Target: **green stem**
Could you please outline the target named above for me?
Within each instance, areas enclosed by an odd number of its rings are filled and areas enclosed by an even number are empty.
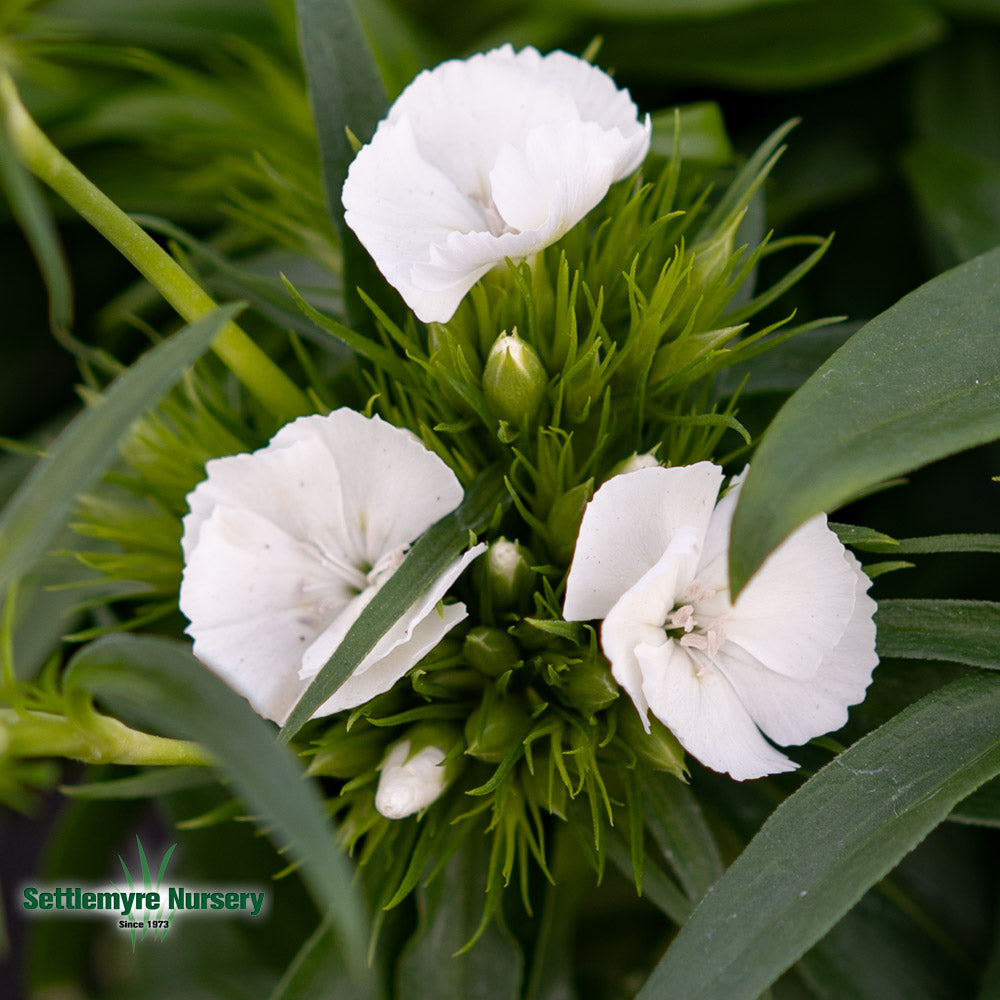
[[[191,742],[160,737],[137,731],[112,718],[93,712],[89,714],[86,725],[80,725],[66,717],[49,712],[0,709],[0,742],[5,755],[11,757],[66,757],[90,763],[108,763],[124,765],[184,765],[209,766],[213,761],[200,746]]]
[[[66,159],[39,128],[21,102],[13,81],[7,73],[0,73],[0,98],[11,138],[23,163],[64,199],[130,261],[186,321],[193,322],[216,308],[216,303],[169,254]],[[221,330],[212,349],[254,396],[283,424],[314,409],[306,396],[236,323],[230,322]]]

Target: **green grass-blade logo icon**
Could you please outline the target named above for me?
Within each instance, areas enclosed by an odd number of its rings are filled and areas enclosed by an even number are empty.
[[[134,916],[140,918],[131,920],[130,924],[141,923],[141,927],[129,926],[133,952],[138,940],[143,940],[148,932],[154,940],[163,940],[174,914],[166,911],[166,907],[161,906],[155,914],[145,910],[137,912]],[[166,869],[173,852],[177,845],[171,845],[162,858],[154,885],[148,860],[139,836],[136,837],[142,879],[140,892],[160,891]],[[123,856],[118,855],[130,892],[136,892],[136,883]]]

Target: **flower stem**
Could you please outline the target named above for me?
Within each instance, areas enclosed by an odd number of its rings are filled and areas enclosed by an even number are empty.
[[[85,726],[59,714],[33,710],[0,709],[0,730],[5,738],[4,755],[11,757],[66,757],[90,763],[109,763],[123,765],[185,765],[208,766],[213,762],[199,745],[188,741],[164,738],[137,731],[110,717],[91,711]]]
[[[66,159],[39,128],[22,103],[10,74],[0,73],[0,105],[6,117],[10,137],[23,163],[111,242],[143,275],[187,322],[193,322],[216,308],[216,303],[165,250]],[[230,322],[222,329],[213,345],[213,350],[254,396],[283,424],[313,409],[306,396],[236,323]]]

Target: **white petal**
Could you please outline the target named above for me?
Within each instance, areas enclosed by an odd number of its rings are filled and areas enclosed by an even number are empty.
[[[811,678],[824,658],[840,640],[855,605],[856,576],[844,559],[844,547],[826,524],[826,515],[817,515],[795,531],[766,560],[741,593],[734,608],[728,605],[728,550],[731,521],[742,483],[741,478],[721,499],[712,520],[694,585],[706,591],[717,588],[718,599],[698,601],[699,619],[710,625],[716,615],[722,619],[726,639],[738,645],[766,667],[792,677]]]
[[[530,131],[540,124],[580,119],[574,98],[565,87],[547,86],[530,64],[533,60],[529,52],[515,54],[509,45],[465,60],[450,60],[418,75],[395,102],[387,118],[393,123],[409,117],[421,157],[447,175],[464,195],[485,204],[489,194],[488,175],[504,143],[521,147]]]
[[[430,805],[439,797],[446,787],[446,774],[442,764],[446,755],[438,746],[425,747],[408,760],[409,740],[404,740],[392,747],[382,764],[375,796],[375,805],[378,812],[390,819],[400,819],[418,812]]]
[[[412,434],[387,423],[377,416],[366,418],[351,409],[341,408],[324,417],[302,417],[281,429],[269,447],[282,450],[307,437],[322,443],[339,474],[343,516],[342,521],[354,555],[372,567],[384,556],[414,541],[430,526],[458,506],[463,497],[463,489],[451,469]]]
[[[395,123],[382,122],[370,143],[362,149],[352,163],[342,192],[346,220],[384,275],[423,322],[448,319],[469,287],[498,260],[495,255],[464,289],[447,295],[415,284],[410,273],[415,264],[428,262],[431,247],[443,245],[451,234],[488,231],[484,209],[459,188],[453,180],[426,160],[418,150],[409,118],[405,116]]]
[[[644,692],[653,714],[670,729],[684,748],[707,767],[742,780],[793,770],[797,765],[771,746],[763,737],[727,679],[697,651],[685,649],[672,640],[662,647],[642,646],[635,651],[643,676]]]
[[[737,647],[726,643],[718,652],[714,660],[730,681],[751,717],[770,738],[783,745],[801,744],[820,735],[840,729],[847,722],[849,706],[862,702],[878,659],[875,649],[875,627],[873,619],[877,604],[866,594],[870,582],[851,553],[844,553],[844,559],[854,575],[856,583],[856,601],[853,614],[839,642],[824,658],[817,672],[809,679],[791,678],[770,670]]]
[[[269,446],[250,454],[239,454],[209,461],[206,466],[206,478],[187,497],[190,513],[184,517],[182,544],[185,559],[189,558],[199,542],[202,526],[218,505],[246,509],[282,526],[287,533],[300,540],[322,543],[342,555],[338,540],[342,536],[341,485],[336,466],[328,461],[322,444],[314,435],[297,442],[295,447],[276,453]]]
[[[693,529],[700,544],[706,532],[722,476],[721,469],[711,463],[701,462],[694,465],[674,468],[647,468],[614,477],[600,487],[585,510],[567,583],[564,616],[568,620],[587,620],[605,617],[620,597],[660,560],[679,529],[686,525]]]
[[[635,651],[640,646],[661,646],[669,642],[663,624],[674,605],[680,582],[685,582],[697,558],[699,541],[695,529],[685,526],[678,530],[660,559],[646,574],[617,601],[602,623],[601,632],[602,647],[611,664],[612,674],[633,701],[648,732],[647,710],[648,705],[644,691],[643,676]]]
[[[186,630],[194,640],[194,654],[248,699],[260,714],[280,722],[296,699],[301,686],[296,675],[301,656],[324,627],[323,614],[333,614],[351,598],[348,587],[319,564],[314,549],[254,512],[219,506],[201,528],[198,544],[186,563],[180,591],[179,607],[191,623]]]

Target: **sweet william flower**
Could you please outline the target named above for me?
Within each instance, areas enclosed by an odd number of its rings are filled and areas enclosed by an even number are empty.
[[[345,408],[324,416],[305,416],[285,426],[259,451],[209,461],[206,478],[188,497],[190,512],[184,519],[182,544],[185,566],[180,593],[180,609],[187,617],[195,655],[245,697],[259,714],[282,724],[307,685],[328,660],[360,614],[403,559],[408,546],[431,525],[458,506],[464,493],[453,472],[409,432]],[[425,594],[421,594],[335,693],[315,713],[318,717],[359,705],[390,688],[467,613],[464,604],[438,605],[451,585],[485,546],[477,545],[452,563]]]
[[[598,490],[585,511],[568,580],[564,612],[566,620],[603,619],[600,639],[616,680],[630,696],[648,733],[650,713],[668,727],[686,750],[705,765],[741,780],[794,769],[796,765],[763,737],[782,745],[797,745],[845,724],[848,706],[862,701],[878,660],[875,651],[874,601],[866,594],[870,582],[819,514],[803,525],[772,553],[733,604],[729,600],[727,556],[731,521],[740,487],[740,480],[716,503],[723,473],[718,466],[703,462],[688,467],[643,469],[611,478]]]
[[[554,243],[603,199],[611,184],[635,171],[649,150],[651,121],[640,122],[628,92],[617,88],[608,74],[560,50],[544,56],[530,46],[516,53],[509,44],[466,60],[451,60],[419,75],[403,92],[351,166],[342,194],[346,220],[387,278],[422,322],[447,322],[474,283],[505,258],[522,259]]]

